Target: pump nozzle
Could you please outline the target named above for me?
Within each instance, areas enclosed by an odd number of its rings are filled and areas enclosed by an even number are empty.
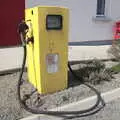
[[[26,24],[24,20],[22,20],[22,21],[18,26],[18,32],[20,35],[21,40],[23,47],[26,43],[25,38],[26,38],[26,34],[29,28],[27,24]]]

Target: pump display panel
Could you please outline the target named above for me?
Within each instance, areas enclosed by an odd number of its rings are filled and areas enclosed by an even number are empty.
[[[62,22],[63,24],[62,19],[63,19],[61,15],[47,15],[46,20],[46,29],[49,30],[61,30],[62,28]]]

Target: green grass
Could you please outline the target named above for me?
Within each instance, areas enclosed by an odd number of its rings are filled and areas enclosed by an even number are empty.
[[[116,65],[111,68],[114,72],[120,72],[120,63]]]

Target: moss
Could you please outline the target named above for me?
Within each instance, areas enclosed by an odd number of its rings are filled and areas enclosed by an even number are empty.
[[[118,73],[119,71],[120,73],[120,63],[116,65],[111,68],[113,71]]]

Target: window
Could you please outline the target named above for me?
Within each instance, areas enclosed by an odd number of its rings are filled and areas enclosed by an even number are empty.
[[[105,16],[105,0],[97,0],[97,14],[96,12],[97,16]]]
[[[47,30],[61,30],[62,28],[62,16],[60,15],[47,15],[46,22],[46,26]]]

